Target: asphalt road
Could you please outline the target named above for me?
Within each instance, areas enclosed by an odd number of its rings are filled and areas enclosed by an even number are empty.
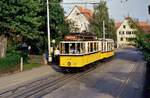
[[[114,58],[114,59],[106,63],[101,65],[101,66],[91,73],[85,75],[81,78],[75,79],[67,83],[63,86],[44,96],[42,97],[45,98],[142,98],[142,94],[144,82],[145,67],[145,63],[142,59],[142,57],[141,53],[134,48],[129,48],[127,49],[118,49]]]

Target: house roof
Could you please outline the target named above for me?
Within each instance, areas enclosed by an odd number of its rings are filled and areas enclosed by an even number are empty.
[[[121,26],[122,22],[115,22],[115,26],[117,30],[120,26]]]
[[[93,14],[92,11],[86,8],[80,6],[76,6],[83,15],[84,15],[89,21],[90,17],[91,19]]]
[[[150,24],[148,22],[144,21],[139,21],[138,27],[139,26],[142,30],[143,28],[143,30],[146,34],[150,34]],[[115,26],[117,30],[121,25],[123,22],[115,22]],[[133,19],[131,17],[127,17],[124,19]]]
[[[139,24],[139,26],[143,29],[146,34],[150,34],[150,24],[147,23],[149,22],[144,21],[140,21]]]
[[[91,19],[93,14],[91,10],[88,9],[81,6],[77,6],[77,4],[72,10],[67,17],[71,14],[73,10],[77,7],[81,14],[82,14],[87,18],[85,19],[90,20]]]

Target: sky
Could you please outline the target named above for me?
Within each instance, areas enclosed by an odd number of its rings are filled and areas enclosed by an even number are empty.
[[[107,0],[107,5],[110,17],[114,19],[116,20],[114,21],[121,21],[125,18],[123,17],[130,16],[134,18],[139,19],[141,21],[148,21],[150,24],[150,15],[148,13],[148,5],[150,5],[150,0],[126,0],[128,1],[124,0]],[[98,2],[101,0],[63,0],[64,3],[82,2]],[[67,16],[68,14],[75,5],[71,4],[72,5],[66,4],[63,5],[63,6]],[[83,5],[79,5],[87,8],[88,8],[92,10],[93,10],[93,5],[91,4],[81,4]]]

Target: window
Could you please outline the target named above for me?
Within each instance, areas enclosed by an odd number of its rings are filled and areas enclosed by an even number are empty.
[[[131,34],[131,31],[127,31],[126,34]]]
[[[126,28],[125,24],[124,26],[123,24],[123,28]]]
[[[69,43],[65,43],[63,44],[62,45],[62,53],[64,54],[68,54],[69,52]]]
[[[76,13],[76,15],[79,15],[81,13]]]
[[[81,47],[80,48],[81,53],[85,53],[85,43],[80,43]]]
[[[119,33],[120,35],[124,34],[124,31],[120,31]]]
[[[135,34],[137,32],[133,31],[132,34]]]
[[[126,42],[127,41],[129,42],[134,41],[135,38],[126,38]]]
[[[85,53],[85,43],[61,43],[60,46],[60,50],[61,54],[78,54]]]
[[[120,41],[123,41],[123,38],[120,38]]]
[[[121,34],[121,31],[118,33]]]
[[[93,52],[93,43],[90,43],[90,52]]]

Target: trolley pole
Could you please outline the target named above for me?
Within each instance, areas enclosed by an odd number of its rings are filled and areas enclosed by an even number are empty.
[[[48,39],[48,62],[51,62],[52,60],[51,53],[51,49],[50,36],[50,25],[49,20],[50,22],[49,17],[49,1],[47,0],[47,25]]]

